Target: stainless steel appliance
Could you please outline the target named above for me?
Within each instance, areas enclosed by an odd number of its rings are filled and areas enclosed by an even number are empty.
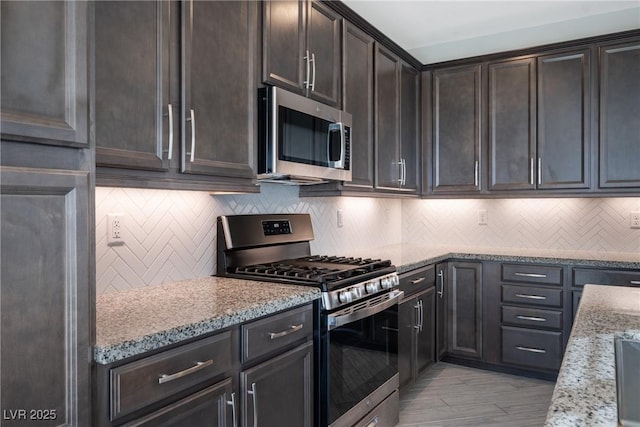
[[[333,427],[375,423],[394,425],[398,418],[398,388],[399,382],[397,362],[398,336],[398,303],[403,293],[397,288],[400,280],[391,261],[345,257],[311,255],[310,242],[314,238],[310,216],[306,214],[275,214],[271,215],[239,215],[218,217],[217,275],[318,287],[322,292],[322,298],[316,305],[319,320],[316,336],[316,392],[320,402],[316,410],[316,425]]]
[[[259,89],[259,122],[258,180],[276,180],[307,184],[332,180],[351,181],[351,115],[345,112],[279,88],[271,86]]]

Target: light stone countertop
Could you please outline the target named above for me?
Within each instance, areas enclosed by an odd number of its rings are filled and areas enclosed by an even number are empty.
[[[614,335],[620,333],[640,339],[640,288],[635,288],[618,286],[586,285],[583,292],[578,311],[564,356],[545,423],[545,427],[584,426],[618,426],[614,350]]]
[[[640,269],[640,253],[607,252],[541,249],[457,246],[435,246],[411,244],[398,244],[371,248],[364,250],[355,251],[351,256],[390,259],[401,273],[449,259],[466,260],[558,264],[568,264],[578,266],[608,268]]]
[[[100,364],[107,364],[218,330],[313,301],[321,296],[317,288],[215,277],[206,277],[197,279],[112,293],[98,296],[96,303],[96,344],[94,348],[94,360]]]

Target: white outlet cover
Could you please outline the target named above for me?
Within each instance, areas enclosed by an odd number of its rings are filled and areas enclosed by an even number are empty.
[[[478,225],[487,225],[488,223],[488,213],[486,209],[479,209],[477,213],[478,215]]]
[[[117,246],[124,245],[124,214],[118,213],[111,213],[107,215],[107,246]]]
[[[634,211],[630,212],[630,228],[635,229],[640,229],[640,211]]]

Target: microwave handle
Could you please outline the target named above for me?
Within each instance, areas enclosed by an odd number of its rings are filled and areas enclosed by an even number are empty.
[[[327,137],[327,161],[329,166],[335,168],[344,168],[345,164],[345,154],[346,148],[345,133],[344,124],[341,122],[336,122],[329,125]],[[337,130],[340,134],[340,159],[336,161],[332,161],[330,157],[331,133]]]

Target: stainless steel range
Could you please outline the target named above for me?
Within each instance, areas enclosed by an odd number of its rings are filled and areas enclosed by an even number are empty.
[[[322,299],[316,306],[320,319],[316,336],[316,390],[319,400],[316,417],[316,426],[395,425],[398,417],[398,388],[397,351],[398,341],[397,304],[403,293],[397,289],[399,282],[395,266],[389,261],[376,259],[311,255],[310,241],[315,239],[309,214],[274,214],[270,215],[242,215],[222,216],[218,218],[217,276],[222,276],[317,287],[322,291]]]

